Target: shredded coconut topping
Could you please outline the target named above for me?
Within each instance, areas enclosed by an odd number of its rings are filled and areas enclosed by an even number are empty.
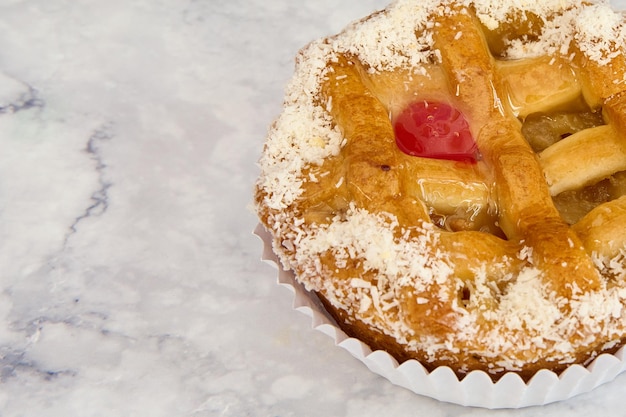
[[[604,5],[593,5],[582,10],[575,21],[575,38],[582,51],[592,60],[597,62],[601,65],[605,65],[621,53],[620,47],[625,44],[626,36],[626,28],[623,17],[617,14]]]
[[[306,182],[317,182],[329,173],[306,171],[341,153],[345,140],[329,114],[333,102],[321,103],[319,97],[320,85],[328,73],[327,64],[336,60],[339,54],[354,56],[371,72],[390,71],[400,67],[421,74],[425,64],[438,62],[440,53],[434,48],[432,14],[449,13],[453,4],[472,8],[484,26],[492,30],[520,11],[534,15],[542,21],[541,35],[534,39],[509,39],[505,57],[515,59],[554,54],[569,56],[574,46],[591,60],[603,66],[621,53],[626,40],[626,26],[622,16],[612,11],[606,1],[550,0],[543,1],[513,0],[397,0],[386,9],[352,25],[337,36],[313,42],[300,53],[293,79],[287,87],[283,112],[270,129],[260,165],[261,173],[257,186],[263,198],[257,204],[268,212],[266,222],[276,239],[273,246],[286,268],[294,268],[300,281],[311,291],[323,291],[332,303],[349,311],[365,323],[375,324],[386,333],[433,359],[453,355],[465,341],[481,341],[483,348],[474,354],[500,358],[493,369],[518,370],[524,363],[510,352],[521,349],[553,351],[563,364],[572,360],[572,352],[597,338],[610,341],[608,347],[623,336],[626,316],[626,247],[610,260],[595,253],[594,261],[605,280],[597,291],[588,294],[572,289],[573,298],[565,301],[549,291],[539,278],[542,272],[536,268],[532,248],[521,245],[515,259],[494,259],[492,266],[467,271],[471,280],[455,277],[454,261],[438,250],[438,235],[431,224],[416,225],[412,230],[404,230],[392,214],[370,213],[353,205],[326,225],[308,224],[296,208]],[[451,302],[450,322],[446,324],[455,330],[443,338],[416,334],[410,324],[402,320],[398,298],[411,297],[417,309],[436,309],[443,302]],[[490,331],[481,333],[476,323],[485,321],[500,323]],[[341,280],[324,280],[326,274],[348,274]],[[492,268],[503,273],[496,284],[492,278]],[[444,284],[456,279],[454,295]],[[524,265],[519,269],[504,273],[514,263]],[[319,260],[325,257],[334,259],[331,267]],[[456,293],[472,294],[466,302]],[[563,304],[569,304],[569,314],[563,315]],[[337,189],[344,184],[342,176],[336,183]],[[455,37],[462,43],[463,33],[458,32]]]
[[[350,27],[337,37],[333,45],[338,52],[355,54],[363,62],[367,63],[372,69],[380,71],[393,69],[400,66],[406,66],[416,68],[432,59],[433,52],[431,47],[433,43],[432,33],[426,29],[433,27],[428,16],[441,4],[440,0],[423,0],[419,2],[411,1],[398,1],[384,13],[379,14],[365,21],[358,22]]]

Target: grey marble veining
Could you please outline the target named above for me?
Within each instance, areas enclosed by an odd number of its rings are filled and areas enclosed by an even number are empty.
[[[0,309],[0,416],[151,416],[414,416],[483,416],[487,411],[445,404],[410,393],[373,374],[320,333],[312,330],[309,318],[291,309],[291,293],[276,284],[275,270],[260,261],[261,245],[252,232],[257,222],[249,207],[259,157],[267,127],[280,110],[284,86],[292,72],[295,52],[312,39],[338,31],[349,22],[387,4],[384,0],[294,2],[286,0],[109,0],[6,0],[0,4]],[[500,416],[622,415],[626,375],[584,396],[546,407],[490,412]]]

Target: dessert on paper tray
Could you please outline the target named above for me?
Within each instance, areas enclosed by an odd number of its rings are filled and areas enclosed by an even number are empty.
[[[373,350],[385,350],[400,363],[414,358],[429,370],[449,366],[460,379],[473,370],[484,371],[495,381],[511,371],[527,381],[541,369],[560,372],[573,364],[586,365],[603,353],[614,353],[626,340],[626,59],[623,52],[626,33],[623,16],[603,2],[551,0],[540,2],[491,1],[401,0],[353,24],[337,35],[312,42],[298,54],[295,74],[287,89],[283,112],[271,127],[260,162],[261,173],[256,185],[255,202],[259,218],[272,237],[273,249],[282,263],[308,291],[315,293],[343,331],[367,344]]]

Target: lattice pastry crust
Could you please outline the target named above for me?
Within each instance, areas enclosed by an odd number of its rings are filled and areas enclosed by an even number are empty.
[[[541,369],[559,371],[573,363],[587,363],[601,353],[617,350],[626,337],[626,63],[623,52],[626,31],[623,17],[607,5],[575,1],[545,1],[519,9],[515,2],[416,0],[401,0],[345,29],[341,34],[310,43],[298,56],[296,72],[287,90],[284,110],[270,130],[262,157],[255,198],[259,218],[274,238],[274,251],[307,289],[318,294],[343,330],[376,348],[386,350],[401,361],[414,357],[430,369],[449,365],[460,377],[471,370],[484,370],[496,378],[510,370],[528,378]],[[476,147],[472,159],[409,155],[398,148],[396,120],[412,103],[443,103],[464,115]]]

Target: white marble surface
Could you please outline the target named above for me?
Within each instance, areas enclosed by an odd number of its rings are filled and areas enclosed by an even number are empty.
[[[311,329],[309,318],[291,309],[291,293],[275,283],[275,270],[260,261],[261,245],[251,232],[257,221],[248,208],[266,127],[280,110],[283,87],[292,73],[293,56],[308,40],[337,31],[350,21],[385,5],[386,0],[315,1],[263,0],[1,0],[0,15],[0,416],[196,416],[480,416],[486,411],[441,403],[406,392],[373,374],[322,334]],[[622,415],[626,375],[591,393],[552,406],[491,412],[499,416]]]

